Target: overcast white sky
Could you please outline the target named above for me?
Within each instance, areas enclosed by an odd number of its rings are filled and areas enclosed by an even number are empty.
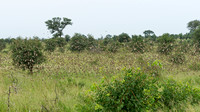
[[[192,20],[200,19],[200,0],[0,0],[0,38],[15,37],[20,36],[27,37],[38,36],[41,38],[50,38],[51,35],[46,26],[44,22],[49,19],[56,17],[66,17],[72,19],[73,25],[71,26],[67,26],[64,31],[64,34],[68,34],[72,36],[76,32],[84,34],[91,34],[98,38],[107,34],[119,34],[123,32],[130,34],[142,34],[144,30],[150,29],[154,31],[156,35],[160,35],[167,32],[176,34],[180,33],[184,33],[188,32],[187,27],[187,23]]]

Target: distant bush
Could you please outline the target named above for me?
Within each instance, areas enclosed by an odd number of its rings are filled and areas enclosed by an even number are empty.
[[[126,33],[123,33],[118,36],[118,41],[121,43],[125,42],[129,42],[131,40],[130,36]]]
[[[183,64],[184,63],[186,59],[185,60],[185,55],[182,53],[176,52],[178,53],[173,54],[171,57],[170,61],[174,63],[175,64]]]
[[[48,39],[46,40],[45,41],[45,51],[54,52],[56,48],[57,44],[55,39]]]
[[[6,44],[3,39],[0,39],[0,52],[4,49],[6,48]]]
[[[69,35],[65,35],[65,41],[68,42],[70,41],[70,36]]]
[[[33,68],[35,66],[33,65],[40,64],[45,61],[45,57],[43,56],[42,49],[42,45],[40,41],[36,39],[23,39],[19,38],[17,39],[13,42],[11,46],[12,56],[13,64],[18,67],[24,69],[22,70],[28,69],[32,75],[33,72]]]
[[[157,39],[159,40],[157,40],[159,44],[158,45],[158,52],[162,53],[163,54],[167,55],[171,53],[174,47],[174,45],[175,39],[168,34],[164,34],[159,38]]]
[[[92,50],[96,49],[97,45],[97,43],[93,36],[92,35],[88,35],[87,42],[87,48],[86,46],[87,50]]]
[[[196,45],[196,51],[199,52],[200,52],[200,27],[197,27],[199,28],[195,30],[193,34],[193,40],[195,41]]]
[[[85,49],[87,46],[87,37],[84,35],[76,33],[71,39],[70,42],[70,48],[68,48],[72,51],[80,51],[78,52],[85,50]]]
[[[191,48],[191,42],[189,40],[185,40],[183,39],[179,41],[177,47],[179,48],[176,50],[182,53],[187,53]]]
[[[107,51],[110,52],[114,53],[117,52],[120,46],[120,43],[118,42],[113,41],[111,42],[107,45]]]
[[[132,52],[135,52],[144,53],[145,49],[145,44],[143,38],[139,36],[132,36],[132,39],[129,45],[129,47],[130,47]]]

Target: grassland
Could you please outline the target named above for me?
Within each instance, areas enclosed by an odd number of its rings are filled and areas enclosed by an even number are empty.
[[[93,53],[85,51],[80,53],[75,53],[68,51],[61,53],[57,51],[52,53],[44,52],[46,57],[47,57],[47,61],[41,65],[35,66],[34,70],[34,74],[30,75],[27,71],[23,71],[17,68],[12,65],[12,60],[10,57],[10,53],[0,53],[0,111],[16,111],[20,112],[37,111],[60,111],[71,112],[76,111],[76,105],[80,103],[80,94],[81,94],[90,89],[91,85],[95,83],[99,83],[102,78],[106,76],[108,80],[113,76],[121,73],[121,71],[124,67],[128,68],[135,67],[141,67],[146,66],[138,60],[142,59],[146,62],[152,61],[157,59],[162,61],[163,68],[161,72],[161,78],[172,77],[176,80],[185,83],[189,83],[196,87],[200,88],[200,70],[192,70],[194,62],[200,62],[200,58],[199,55],[194,56],[186,53],[186,60],[184,64],[174,64],[168,60],[170,60],[170,56],[161,55],[153,51],[142,54],[133,53],[126,51],[122,50],[116,53],[100,52],[102,53]],[[186,111],[191,112],[195,111],[198,112],[200,111],[200,105],[188,105],[188,106]]]

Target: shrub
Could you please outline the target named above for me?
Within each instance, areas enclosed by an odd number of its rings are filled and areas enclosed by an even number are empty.
[[[24,69],[22,70],[28,69],[32,75],[33,72],[33,69],[34,65],[39,64],[40,64],[45,61],[45,57],[43,56],[42,49],[42,45],[40,41],[36,39],[21,39],[19,38],[13,42],[11,46],[12,56],[13,64],[18,67]]]
[[[174,79],[170,78],[166,80],[163,80],[165,81],[161,84],[162,90],[162,96],[160,100],[161,100],[164,105],[164,107],[167,107],[168,109],[177,108],[177,109],[182,107],[181,105],[185,103],[186,101],[188,105],[190,103],[191,104],[198,103],[200,100],[200,90],[192,87],[187,83],[188,84],[184,84],[180,82],[176,82]]]
[[[65,35],[65,41],[68,42],[70,41],[70,36],[69,35]]]
[[[6,48],[6,44],[3,39],[0,39],[0,52],[4,49]]]
[[[106,83],[103,82],[101,85],[95,87],[95,94],[96,92],[95,102],[99,105],[99,109],[103,111],[111,111],[115,112],[122,111],[136,111],[134,112],[149,110],[159,106],[158,100],[160,97],[159,92],[157,92],[157,87],[153,84],[155,83],[157,79],[145,74],[141,73],[134,73],[134,71],[130,69],[125,71],[126,72],[123,78],[123,80],[115,79],[112,82]],[[146,93],[150,92],[148,95]]]
[[[54,51],[56,48],[56,46],[57,44],[55,39],[48,39],[46,40],[45,41],[45,51],[54,52]]]
[[[145,44],[143,38],[139,36],[132,36],[132,40],[129,45],[129,47],[130,47],[132,52],[135,52],[144,53],[145,49]]]
[[[140,72],[140,69],[127,69],[129,70],[125,70],[125,74],[121,77],[116,77],[111,80],[111,83],[107,80],[103,80],[101,84],[99,85],[95,85],[91,88],[95,93],[94,100],[96,104],[95,109],[97,111],[120,112],[118,111],[126,112],[130,111],[130,112],[153,111],[157,111],[158,109],[162,109],[166,110],[167,109],[169,111],[173,109],[173,107],[177,109],[178,110],[184,111],[185,107],[184,109],[182,105],[185,101],[186,102],[190,104],[194,104],[199,103],[200,99],[200,90],[192,87],[188,84],[182,84],[181,82],[177,82],[174,80],[170,78],[163,81],[162,81],[155,77]],[[81,105],[84,107],[86,106]]]
[[[192,43],[188,40],[181,39],[183,40],[180,40],[177,46],[178,47],[177,51],[184,53],[187,53],[191,48],[190,49],[191,45],[190,43]]]
[[[110,42],[107,46],[107,49],[108,51],[114,53],[118,51],[116,50],[118,50],[120,45],[119,42],[115,42],[114,41]]]
[[[92,50],[96,48],[97,45],[96,41],[92,35],[88,35],[87,44],[87,48],[88,50]]]
[[[129,42],[130,41],[130,37],[127,33],[123,33],[118,36],[118,41],[121,43],[125,42]]]
[[[163,34],[158,40],[159,45],[158,46],[158,52],[159,52],[166,55],[170,54],[172,52],[174,45],[173,46],[175,39],[168,34]]]
[[[70,44],[70,50],[73,51],[79,51],[79,52],[85,49],[87,45],[87,37],[84,35],[76,33],[71,39]]]
[[[172,58],[169,60],[175,64],[183,64],[184,63],[186,59],[185,60],[185,55],[182,53],[178,53],[180,52],[176,53],[170,57]]]
[[[199,52],[200,52],[200,27],[198,27],[198,30],[197,28],[193,34],[193,39],[196,43],[197,47],[196,45],[196,51]]]

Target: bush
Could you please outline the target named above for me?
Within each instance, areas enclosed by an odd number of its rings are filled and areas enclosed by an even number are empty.
[[[121,43],[125,42],[129,42],[131,40],[129,35],[127,33],[123,33],[118,36],[118,41]]]
[[[36,39],[23,39],[19,38],[13,42],[11,46],[12,56],[13,64],[18,67],[24,69],[22,70],[28,69],[32,75],[33,72],[33,69],[34,65],[39,64],[40,64],[45,61],[45,57],[43,56],[42,49],[42,45],[40,41]]]
[[[0,39],[0,52],[4,49],[6,48],[6,44],[3,39]]]
[[[125,71],[125,75],[113,78],[111,82],[108,82],[108,80],[103,80],[101,84],[93,86],[92,89],[95,93],[94,103],[96,103],[95,110],[97,111],[120,112],[118,111],[126,112],[130,111],[131,112],[152,111],[156,111],[160,109],[169,110],[173,109],[173,107],[177,109],[178,110],[184,109],[181,104],[185,102],[192,104],[198,103],[200,100],[200,90],[198,89],[193,88],[188,84],[183,84],[172,79],[165,79],[164,82],[163,82],[157,78],[140,72],[140,69],[129,69]]]
[[[199,52],[200,52],[200,27],[198,27],[198,30],[197,28],[193,34],[193,39],[196,43],[197,47],[196,45],[196,51]]]
[[[176,54],[172,55],[170,61],[174,63],[175,64],[183,64],[184,63],[186,59],[185,60],[185,55],[182,53],[174,53]]]
[[[160,100],[161,100],[164,105],[165,108],[171,109],[176,108],[178,111],[178,109],[183,108],[184,110],[184,107],[180,106],[185,103],[190,104],[198,103],[200,100],[200,90],[195,88],[193,88],[188,84],[184,84],[180,82],[176,82],[174,79],[170,78],[171,79],[163,80],[165,81],[161,84],[162,90],[162,96]]]
[[[45,51],[54,52],[54,51],[56,48],[56,46],[57,44],[55,39],[48,39],[46,40],[45,41]]]
[[[117,52],[118,48],[119,50],[120,44],[119,42],[115,42],[113,41],[107,45],[107,51],[114,53]]]
[[[69,35],[65,35],[65,41],[68,42],[70,41],[70,36]]]
[[[70,44],[70,50],[73,51],[79,51],[79,52],[85,49],[87,45],[87,37],[84,35],[76,33],[71,39]]]
[[[94,50],[97,46],[97,45],[96,41],[92,35],[88,35],[87,44],[87,50]]]
[[[173,45],[175,41],[175,39],[168,34],[163,34],[158,40],[159,45],[158,46],[158,52],[159,52],[166,55],[170,54],[172,52],[174,45]]]
[[[130,69],[125,71],[126,72],[123,78],[123,80],[115,79],[111,82],[107,83],[103,83],[95,88],[96,98],[95,96],[95,101],[100,108],[98,109],[105,111],[111,111],[115,112],[122,111],[136,111],[134,112],[149,110],[159,106],[157,102],[160,97],[158,92],[157,91],[158,87],[157,89],[154,84],[156,82],[156,78],[154,78],[149,75],[148,75],[141,73],[134,73],[134,71]],[[147,95],[147,91],[150,91],[151,89],[151,94]]]
[[[145,49],[145,44],[143,38],[139,36],[132,36],[132,40],[129,45],[129,47],[130,47],[132,52],[135,52],[144,53]]]

